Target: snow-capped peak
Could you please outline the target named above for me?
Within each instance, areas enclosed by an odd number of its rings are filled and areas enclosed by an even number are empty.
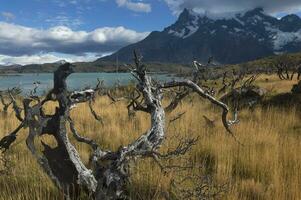
[[[172,28],[168,30],[168,34],[170,34],[183,39],[187,38],[194,34],[199,28],[199,23],[200,15],[192,10],[190,9],[185,9],[180,16],[178,21],[173,28]]]
[[[56,64],[64,64],[68,62],[65,60],[59,60],[54,63]]]
[[[295,15],[286,17],[282,19],[278,19],[265,13],[262,9],[257,9],[259,8],[232,15],[223,16],[214,19],[210,13],[206,13],[200,14],[191,10],[185,9],[181,14],[176,22],[162,31],[154,31],[146,38],[138,43],[126,47],[106,59],[109,60],[116,60],[116,55],[123,59],[129,58],[135,48],[143,49],[144,53],[144,60],[149,61],[174,63],[186,63],[192,60],[206,61],[212,55],[219,63],[239,63],[273,55],[280,52],[296,52],[301,51],[301,20]]]
[[[255,24],[262,19],[261,15],[264,15],[264,11],[260,8],[256,8],[256,9],[249,11],[235,12],[221,13],[223,14],[212,13],[207,11],[202,13],[197,12],[192,9],[184,9],[182,13],[180,15],[176,23],[171,26],[167,29],[168,34],[184,39],[189,37],[193,35],[203,24],[210,23],[215,21],[224,20],[235,20],[240,24],[243,26],[245,25],[244,19],[247,18],[252,15],[253,16],[252,23]],[[223,27],[227,26],[224,23]]]
[[[183,39],[185,39],[195,34],[199,30],[200,34],[219,34],[217,33],[227,34],[237,38],[242,37],[250,37],[257,40],[261,43],[267,42],[273,45],[273,52],[280,51],[288,44],[296,42],[301,42],[301,19],[296,15],[289,15],[279,19],[273,17],[266,14],[262,8],[255,8],[255,9],[238,13],[233,13],[225,15],[215,16],[211,13],[206,12],[202,14],[196,12],[190,9],[185,9],[179,17],[178,21],[174,24],[166,29],[168,34]]]

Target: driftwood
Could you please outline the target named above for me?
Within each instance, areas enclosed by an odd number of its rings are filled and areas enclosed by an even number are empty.
[[[228,120],[227,117],[229,110],[228,106],[207,93],[199,86],[191,80],[173,81],[161,84],[153,81],[151,77],[146,73],[146,68],[141,62],[141,58],[135,53],[135,63],[131,72],[137,81],[136,91],[128,107],[132,111],[141,111],[151,115],[151,128],[134,141],[126,146],[122,146],[116,151],[105,150],[94,141],[79,134],[75,127],[75,123],[70,116],[70,110],[74,108],[76,104],[88,102],[92,113],[96,119],[102,120],[94,111],[91,102],[100,89],[98,84],[97,88],[80,91],[70,92],[67,89],[66,79],[73,71],[73,66],[68,63],[61,65],[54,73],[54,87],[43,100],[33,95],[23,100],[23,110],[19,107],[15,99],[11,96],[13,107],[17,118],[20,122],[19,126],[8,135],[0,140],[0,150],[7,151],[16,139],[20,130],[24,128],[28,129],[28,134],[26,142],[28,148],[34,156],[41,167],[57,187],[63,191],[66,199],[77,199],[80,192],[84,192],[89,195],[89,199],[104,200],[127,199],[126,185],[130,176],[129,172],[130,162],[138,158],[149,157],[154,159],[159,164],[161,159],[172,157],[184,154],[196,143],[196,139],[185,140],[173,151],[171,151],[164,155],[159,153],[160,147],[165,138],[165,110],[162,106],[163,89],[178,87],[185,87],[201,96],[222,109],[222,122],[227,131],[232,134],[230,126],[238,122],[237,113],[234,113],[234,120]],[[92,153],[90,158],[92,169],[87,168],[82,161],[74,145],[70,143],[69,136],[67,132],[67,125],[69,125],[73,136],[77,141],[88,145],[92,148]],[[57,146],[53,148],[42,142],[44,148],[41,154],[37,152],[35,141],[40,137],[46,134],[52,136],[57,141]],[[50,101],[57,101],[58,104],[53,115],[46,115],[43,110],[43,105]]]

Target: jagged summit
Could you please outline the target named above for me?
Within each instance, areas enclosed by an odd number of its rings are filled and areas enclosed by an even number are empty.
[[[119,60],[127,62],[131,60],[131,55],[134,49],[138,49],[143,55],[145,61],[157,62],[180,63],[187,63],[195,59],[205,62],[212,55],[218,63],[236,63],[243,62],[283,52],[294,52],[301,51],[301,20],[299,16],[291,14],[279,19],[265,13],[262,8],[256,8],[251,10],[220,17],[213,16],[209,13],[199,14],[190,9],[184,9],[175,23],[161,31],[154,31],[145,39],[137,43],[128,46],[118,51]],[[112,61],[116,59],[116,55],[115,54],[99,59],[98,61],[108,60]]]

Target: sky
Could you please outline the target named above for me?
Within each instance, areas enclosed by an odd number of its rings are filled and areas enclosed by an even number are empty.
[[[257,7],[263,7],[266,12],[277,17],[283,16],[289,13],[295,13],[301,16],[301,0],[237,0],[0,0],[0,65],[17,64],[44,63],[54,62],[60,60],[65,60],[70,62],[83,61],[92,61],[102,56],[107,55],[129,44],[134,43],[143,39],[152,31],[156,30],[160,31],[175,22],[180,12],[185,8],[189,8],[201,13],[210,12],[220,14],[231,12],[236,12],[248,10]]]

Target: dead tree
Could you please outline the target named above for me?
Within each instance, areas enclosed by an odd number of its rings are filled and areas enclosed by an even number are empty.
[[[179,193],[179,195],[174,198],[169,198],[171,199],[180,200],[184,199],[189,200],[193,200],[197,199],[204,200],[208,199],[212,200],[217,199],[221,199],[220,197],[228,191],[229,185],[228,183],[220,184],[215,184],[211,177],[203,175],[197,174],[199,175],[192,176],[188,173],[187,175],[187,173],[183,175],[181,174],[182,177],[178,180],[173,179],[172,182],[172,189],[175,190],[174,193]],[[192,188],[187,188],[186,184],[192,184]]]
[[[149,157],[155,159],[157,163],[164,158],[183,154],[187,152],[195,142],[192,140],[184,143],[174,150],[165,155],[159,153],[160,147],[165,138],[165,111],[162,105],[163,89],[178,87],[185,87],[189,88],[196,93],[222,109],[222,122],[227,131],[232,134],[230,126],[238,122],[236,112],[234,115],[234,120],[227,120],[227,116],[229,112],[228,106],[205,92],[204,90],[191,80],[173,81],[161,84],[153,81],[151,77],[146,73],[146,67],[141,63],[141,59],[135,52],[135,63],[132,69],[132,74],[137,80],[136,92],[139,93],[141,100],[135,97],[131,106],[134,111],[141,111],[151,115],[151,128],[134,141],[126,146],[122,146],[116,151],[105,150],[94,141],[80,135],[75,128],[75,124],[70,115],[70,110],[80,103],[88,102],[92,100],[99,89],[98,87],[81,91],[70,92],[67,90],[66,79],[73,71],[72,65],[68,63],[61,65],[54,73],[54,87],[42,100],[35,98],[25,98],[23,101],[23,108],[24,112],[21,113],[18,105],[15,99],[13,99],[14,108],[17,118],[20,122],[19,126],[8,135],[0,140],[0,149],[7,151],[15,140],[20,130],[27,127],[29,131],[26,142],[28,148],[44,171],[58,188],[63,191],[66,199],[77,199],[80,192],[84,192],[89,195],[89,199],[104,200],[127,199],[126,185],[129,179],[129,170],[131,161],[141,158]],[[90,159],[91,165],[91,169],[87,168],[82,161],[77,150],[70,141],[66,126],[69,125],[74,138],[79,142],[84,143],[90,146],[92,150]],[[53,148],[42,141],[44,149],[41,154],[37,152],[35,142],[40,137],[46,134],[53,136],[57,143],[57,146]],[[58,104],[53,115],[46,115],[43,110],[43,105],[50,101],[57,101]]]
[[[241,71],[237,72],[233,69],[231,75],[231,77],[227,80],[229,72],[227,72],[227,71],[223,73],[222,84],[223,84],[222,89],[221,87],[218,91],[218,95],[219,94],[225,93],[228,90],[233,90],[238,84],[240,82],[244,79],[246,75],[245,73]]]
[[[296,73],[297,75],[297,80],[299,80],[300,81],[296,84],[294,84],[291,90],[292,93],[295,94],[300,94],[301,92],[301,83],[300,79],[301,75],[301,65],[299,62],[298,64],[293,62],[288,56],[289,55],[285,55],[278,57],[275,62],[274,65],[277,69],[277,73],[280,80],[293,80]]]
[[[208,69],[208,66],[211,64],[213,57],[209,57],[208,62],[204,65],[196,61],[193,61],[192,64],[194,68],[194,70],[192,74],[192,81],[196,84],[203,89],[204,93],[214,96],[216,92],[214,88],[208,86],[203,82],[207,82],[208,78],[209,78],[207,73]],[[175,95],[170,102],[168,106],[165,107],[165,112],[169,113],[176,109],[180,102],[186,97],[192,93],[196,91],[186,86],[183,87],[177,87],[177,90],[172,90]]]
[[[255,85],[254,83],[257,78],[258,78],[259,74],[252,75],[248,77],[243,73],[241,72],[237,73],[233,69],[232,76],[233,77],[227,78],[227,72],[224,73],[222,81],[223,85],[221,89],[219,90],[219,94],[224,93],[221,97],[220,99],[221,101],[231,105],[232,109],[251,108],[255,105],[260,102],[266,93],[266,90]]]
[[[272,65],[277,69],[277,73],[278,77],[282,80],[293,80],[294,75],[297,73],[298,75],[298,80],[300,77],[300,70],[297,66],[295,62],[287,55],[283,55],[276,58]]]
[[[297,80],[300,80],[301,72],[301,63],[300,63],[297,69]]]
[[[13,89],[8,89],[4,91],[0,91],[0,100],[3,107],[2,113],[6,116],[8,112],[9,107],[13,104],[13,102],[12,97],[16,96],[20,94],[20,92],[19,88],[11,88]]]
[[[294,84],[291,90],[292,93],[297,94],[301,94],[301,79],[300,81],[301,74],[301,63],[299,63],[299,66],[293,70],[295,71],[292,72],[291,79],[292,81],[295,74],[297,74],[297,79],[299,82],[296,84]]]
[[[3,107],[2,110],[3,115],[7,115],[9,106],[12,104],[12,101],[8,101],[7,103],[6,98],[7,100],[6,96],[3,91],[0,91],[0,100]]]

